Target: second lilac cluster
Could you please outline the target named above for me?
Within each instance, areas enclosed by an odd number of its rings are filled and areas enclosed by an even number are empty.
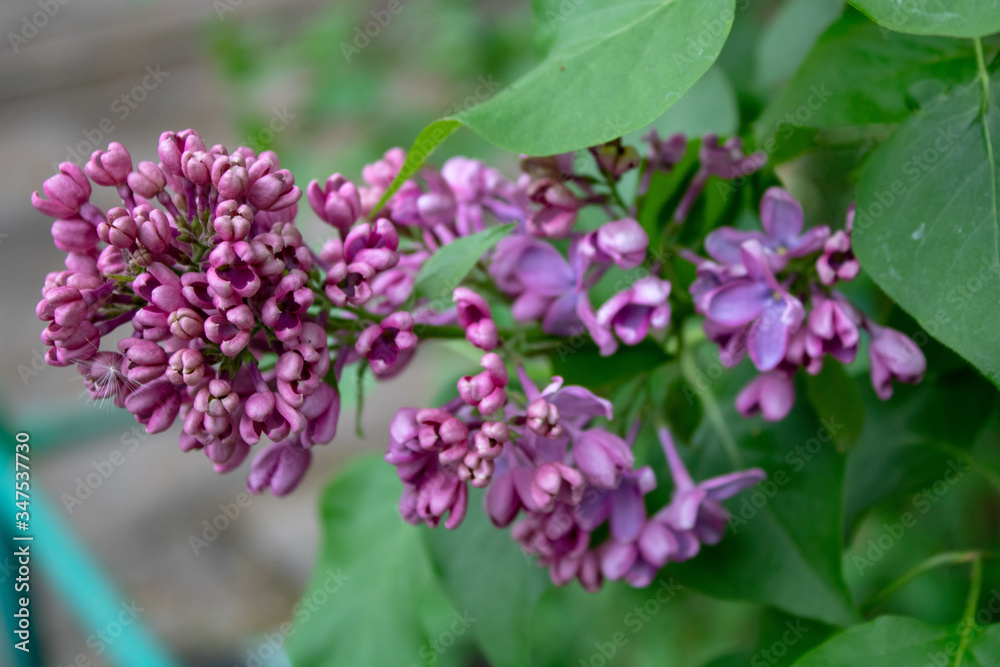
[[[825,225],[803,231],[804,215],[800,204],[788,192],[776,187],[765,192],[760,209],[763,231],[747,231],[724,227],[713,231],[705,240],[706,259],[687,252],[686,257],[697,265],[698,278],[690,287],[696,310],[705,316],[703,326],[707,337],[719,346],[721,363],[730,368],[747,356],[761,373],[737,396],[737,407],[743,415],[760,414],[771,422],[785,418],[796,400],[792,378],[798,367],[813,375],[820,373],[826,356],[845,364],[855,361],[862,329],[870,335],[869,353],[872,384],[879,397],[886,400],[892,393],[891,380],[914,384],[922,379],[927,364],[921,350],[910,338],[895,330],[877,325],[833,286],[856,278],[861,268],[851,249],[852,206],[844,229],[832,233]]]

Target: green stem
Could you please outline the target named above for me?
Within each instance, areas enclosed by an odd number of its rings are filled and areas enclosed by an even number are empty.
[[[861,611],[865,614],[870,612],[902,587],[926,572],[940,566],[969,562],[981,558],[982,554],[977,551],[965,551],[961,552],[949,552],[938,554],[920,563],[892,582],[887,586],[870,597],[861,606]]]
[[[975,626],[975,616],[977,605],[981,590],[983,573],[982,556],[978,554],[972,562],[971,584],[965,611],[961,623],[960,643],[954,660],[953,667],[961,667]]]

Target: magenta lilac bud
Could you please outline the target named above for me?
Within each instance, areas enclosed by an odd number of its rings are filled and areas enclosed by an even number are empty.
[[[212,226],[222,241],[234,242],[245,240],[250,231],[254,218],[253,208],[245,204],[240,204],[235,200],[227,200],[222,202],[217,206]]]
[[[93,152],[90,159],[84,167],[87,176],[95,183],[102,186],[120,186],[125,185],[128,174],[132,171],[132,157],[122,144],[112,141],[108,146],[107,151],[97,150]]]
[[[464,402],[479,409],[480,413],[486,415],[491,414],[504,405],[507,399],[505,388],[508,382],[508,376],[506,367],[501,357],[495,353],[489,352],[482,356],[481,365],[485,370],[474,376],[465,376],[458,381],[458,392]]]
[[[107,221],[100,223],[97,228],[98,235],[102,241],[120,249],[129,248],[136,240],[138,233],[138,228],[135,221],[125,208],[117,207],[109,210]]]
[[[649,240],[647,233],[636,220],[629,218],[605,223],[598,230],[587,235],[583,250],[597,261],[602,262],[613,261],[620,269],[629,270],[638,267],[645,261]]]
[[[43,184],[43,191],[49,200],[41,198],[35,191],[31,198],[33,206],[40,212],[54,218],[69,218],[77,215],[84,204],[88,202],[91,194],[91,185],[84,171],[72,162],[64,162],[59,165],[60,173],[49,178]]]
[[[397,252],[399,241],[398,235],[392,223],[384,218],[379,218],[373,225],[369,223],[363,223],[353,228],[348,234],[343,243],[344,260],[349,264],[356,262],[363,262],[368,264],[378,271],[389,269],[396,265],[400,259]]]
[[[880,326],[866,319],[864,325],[871,337],[869,349],[871,381],[876,393],[883,400],[887,400],[893,394],[892,380],[915,385],[922,380],[926,367],[926,360],[919,347],[912,339],[897,330]]]
[[[577,311],[603,356],[609,356],[617,350],[619,340],[629,346],[638,345],[646,336],[651,328],[656,329],[665,328],[669,322],[671,310],[668,301],[671,286],[669,282],[650,276],[636,281],[633,286],[615,295],[593,313],[587,299],[580,299]]]
[[[795,398],[794,385],[790,376],[783,371],[775,370],[759,375],[740,391],[736,399],[736,408],[743,415],[747,417],[759,414],[767,421],[780,421],[787,416],[794,404]]]
[[[239,354],[249,342],[255,319],[253,312],[245,303],[229,309],[218,315],[213,315],[206,320],[204,325],[205,335],[208,340],[219,345],[221,350],[226,356],[233,357]]]
[[[375,376],[386,377],[400,370],[413,354],[418,340],[413,331],[414,321],[412,315],[404,311],[399,311],[383,319],[381,323],[372,325],[363,331],[356,341],[355,350],[358,354],[368,359]]]
[[[306,421],[301,412],[287,402],[281,395],[266,390],[255,393],[246,399],[244,413],[240,421],[239,429],[242,437],[247,443],[253,445],[258,443],[262,435],[265,435],[275,443],[285,439],[292,433],[299,433],[305,429]]]
[[[535,470],[530,491],[533,502],[538,509],[543,512],[550,511],[558,500],[572,505],[579,504],[583,494],[584,476],[577,470],[567,465],[557,462],[546,462]]]
[[[188,341],[201,337],[204,331],[204,321],[201,315],[189,308],[180,308],[170,313],[168,317],[167,321],[171,334],[180,341]]]
[[[261,311],[261,319],[265,324],[273,329],[277,338],[282,342],[291,340],[300,334],[302,326],[302,319],[314,300],[314,294],[306,285],[307,276],[301,270],[296,270],[283,277],[276,287],[274,295],[265,302]]]
[[[187,348],[175,351],[170,357],[164,375],[174,385],[186,385],[190,387],[197,386],[206,375],[207,367],[202,353],[195,349]]]
[[[175,225],[171,217],[159,209],[155,209],[147,205],[139,205],[133,210],[132,215],[137,226],[137,236],[140,244],[153,253],[159,253],[164,251],[173,243]]]
[[[467,288],[459,287],[454,290],[453,300],[457,305],[457,317],[459,325],[465,330],[467,340],[475,346],[488,352],[492,350],[497,346],[498,338],[497,326],[493,320],[489,305],[484,298]]]
[[[499,422],[486,422],[474,436],[474,449],[481,459],[491,460],[495,459],[502,453],[504,445],[510,441],[510,432],[506,424]]]
[[[339,230],[343,238],[347,236],[348,231],[361,215],[361,205],[358,191],[355,185],[339,174],[333,174],[327,180],[323,189],[316,180],[309,183],[306,194],[311,207],[321,219]]]
[[[151,200],[155,198],[166,186],[166,177],[157,165],[148,161],[142,161],[138,165],[135,171],[131,172],[127,177],[127,184],[135,193],[146,199]]]
[[[170,381],[166,379],[161,379],[148,384],[141,386],[129,395],[125,400],[125,408],[135,416],[136,420],[146,426],[147,433],[152,434],[164,431],[170,427],[175,419],[180,408],[181,400],[180,395]]]
[[[99,235],[94,225],[79,217],[71,217],[64,219],[57,220],[52,224],[51,232],[55,246],[66,252],[90,255],[98,245]]]
[[[279,497],[286,495],[295,489],[301,481],[311,462],[311,452],[300,445],[295,438],[273,444],[262,451],[254,458],[247,482],[247,490],[251,493],[258,494],[269,488],[274,496]]]
[[[563,434],[563,429],[559,421],[559,412],[556,406],[548,402],[545,398],[539,397],[530,403],[526,409],[526,423],[529,429],[535,433],[550,440],[558,439]]]

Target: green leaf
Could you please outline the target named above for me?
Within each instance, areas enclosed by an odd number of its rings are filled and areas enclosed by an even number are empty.
[[[442,119],[433,122],[421,130],[407,154],[405,162],[385,193],[372,212],[372,216],[383,207],[404,182],[416,174],[432,152],[462,124],[456,120]]]
[[[394,470],[377,455],[354,463],[326,488],[321,502],[322,548],[313,576],[294,617],[296,623],[289,634],[288,651],[296,667],[332,667],[336,665],[407,665],[421,661],[432,637],[447,629],[453,620],[449,604],[435,577],[418,530],[400,520],[396,503],[402,489]]]
[[[791,0],[779,6],[776,16],[761,33],[756,50],[756,75],[761,85],[768,88],[791,77],[807,55],[822,32],[843,13],[844,0]]]
[[[711,133],[725,136],[734,134],[739,126],[739,112],[735,92],[723,69],[715,65],[704,74],[677,102],[652,122],[652,126],[665,138],[675,133],[683,133],[691,137],[699,137]],[[647,130],[645,128],[625,137],[624,142],[636,144]]]
[[[913,618],[893,616],[882,616],[870,622],[848,629],[794,663],[794,667],[843,667],[847,665],[889,667],[913,667],[919,665],[962,665],[966,667],[988,667],[996,664],[996,658],[1000,653],[1000,625],[973,629],[962,659],[955,655],[960,644],[961,634],[957,628],[950,628],[929,624]]]
[[[849,535],[870,509],[893,498],[904,498],[941,478],[952,463],[980,455],[974,446],[991,415],[1000,414],[1000,400],[995,389],[983,378],[966,366],[961,371],[938,377],[928,377],[920,386],[897,386],[890,401],[880,401],[869,386],[861,391],[866,416],[863,433],[847,458],[844,487],[845,524]],[[996,450],[995,446],[985,446],[985,450]],[[1000,465],[994,465],[995,471],[1000,472]]]
[[[1000,385],[1000,348],[997,344],[997,333],[1000,329],[1000,196],[998,190],[1000,143],[1000,83],[994,78],[987,78],[983,63],[981,80],[960,88],[903,124],[871,157],[861,174],[853,236],[855,252],[870,277],[929,333],[967,359],[995,383]]]
[[[716,375],[718,360],[710,366],[685,372],[693,387],[708,387],[711,391],[700,391],[706,416],[694,440],[693,475],[697,480],[753,466],[764,468],[769,479],[727,502],[732,517],[721,544],[704,550],[693,560],[668,566],[682,583],[712,596],[767,603],[793,614],[843,626],[855,622],[857,618],[842,574],[841,499],[844,460],[836,451],[830,432],[836,433],[843,415],[816,415],[802,399],[784,420],[761,429],[759,420],[744,419],[735,410],[733,400],[740,387],[751,378],[747,368],[720,377]],[[739,446],[737,455],[726,447],[727,441]]]
[[[905,2],[898,0],[849,0],[852,4],[880,25],[893,31],[922,35],[939,35],[970,38],[986,36],[1000,31],[1000,0],[925,0]]]
[[[550,585],[546,569],[539,567],[522,553],[519,544],[512,539],[508,531],[495,528],[482,510],[482,493],[472,493],[468,514],[460,527],[453,531],[443,529],[425,530],[424,535],[431,557],[440,576],[445,590],[458,611],[472,620],[470,631],[490,663],[498,667],[530,664],[530,612],[540,596]]]
[[[416,279],[415,292],[417,298],[425,297],[440,303],[444,307],[451,303],[453,291],[483,255],[487,251],[514,229],[515,223],[492,227],[466,237],[459,238],[435,252],[425,263]]]
[[[756,135],[764,150],[773,156],[793,139],[797,128],[834,128],[898,123],[912,114],[914,97],[929,82],[942,87],[969,80],[976,69],[970,42],[941,38],[920,38],[892,33],[883,37],[878,28],[856,12],[849,11],[821,36],[812,51],[778,98],[766,108],[756,126]]]
[[[721,50],[735,14],[734,0],[594,0],[570,2],[563,0],[548,0],[536,5],[535,18],[548,21],[556,30],[545,59],[502,93],[454,117],[491,142],[510,151],[538,155],[555,154],[602,143],[649,124],[673,104],[709,69]]]
[[[640,373],[654,371],[672,358],[652,339],[646,339],[636,346],[621,346],[613,356],[607,357],[601,356],[597,347],[578,336],[567,340],[567,344],[557,349],[552,358],[552,374],[562,376],[567,385],[582,385],[603,394],[602,389],[608,389],[623,381],[630,380]]]
[[[808,397],[819,415],[836,415],[843,426],[833,434],[834,441],[842,453],[855,444],[863,431],[865,412],[865,407],[856,381],[847,374],[842,365],[830,358],[817,376],[806,375],[806,381]]]

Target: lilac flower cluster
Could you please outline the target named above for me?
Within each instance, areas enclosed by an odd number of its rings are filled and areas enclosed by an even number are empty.
[[[512,533],[526,553],[536,556],[558,586],[577,578],[589,592],[600,588],[604,579],[625,580],[635,587],[646,587],[665,563],[687,560],[697,554],[702,544],[716,544],[722,537],[728,516],[720,502],[765,478],[759,468],[735,473],[694,484],[665,428],[659,433],[675,481],[672,501],[649,518],[644,497],[656,487],[656,476],[649,467],[636,468],[630,445],[635,433],[627,441],[593,423],[596,418],[612,418],[612,404],[580,386],[565,386],[557,376],[541,391],[521,368],[517,370],[525,401],[519,402],[507,397],[508,372],[498,354],[488,352],[482,359],[483,373],[459,381],[460,398],[440,408],[401,410],[393,420],[386,460],[396,466],[405,488],[399,507],[405,520],[435,526],[446,516],[445,527],[456,528],[466,516],[470,486],[487,487],[486,512],[497,527],[507,527],[523,512]],[[594,534],[606,523],[610,537],[595,544]]]
[[[706,336],[719,346],[721,363],[730,368],[747,356],[761,373],[742,390],[735,403],[743,415],[761,414],[768,421],[783,420],[796,400],[792,378],[798,367],[813,375],[820,373],[826,356],[846,365],[856,358],[862,329],[870,334],[869,354],[872,383],[880,399],[892,396],[891,380],[914,384],[921,380],[927,364],[917,344],[900,332],[876,324],[832,286],[855,279],[861,268],[851,249],[850,237],[854,208],[849,211],[845,229],[833,233],[824,225],[803,232],[804,215],[800,204],[787,192],[774,186],[765,193],[760,208],[763,231],[744,231],[724,226],[710,233],[704,243],[709,259],[688,253],[686,257],[697,265],[698,278],[690,287],[696,310],[705,316],[703,324]]]
[[[649,516],[646,497],[658,484],[652,468],[637,465],[631,448],[639,426],[626,439],[614,434],[611,402],[557,377],[540,390],[524,372],[521,360],[536,353],[527,337],[549,350],[572,335],[591,340],[602,356],[670,333],[672,284],[661,277],[662,261],[649,261],[650,238],[617,191],[624,174],[639,169],[637,197],[645,195],[655,171],[670,171],[688,152],[685,137],[649,135],[647,156],[616,141],[589,149],[598,176],[576,171],[574,154],[522,158],[522,174],[513,181],[480,162],[459,156],[395,184],[407,156],[397,147],[363,169],[360,186],[339,174],[307,184],[305,199],[333,234],[316,253],[307,247],[294,223],[301,191],[273,153],[205,146],[197,132],[163,133],[156,162],[137,164],[119,143],[95,152],[83,170],[68,162],[31,199],[38,210],[52,217],[55,245],[66,253],[66,270],[48,275],[37,310],[51,365],[77,365],[90,395],[125,408],[153,434],[181,420],[180,447],[203,450],[220,473],[234,469],[257,447],[246,485],[253,492],[289,493],[298,485],[311,461],[311,447],[334,439],[340,411],[339,381],[346,365],[362,363],[379,379],[401,373],[423,339],[463,337],[482,352],[481,372],[458,379],[455,398],[441,407],[400,409],[391,424],[387,458],[405,485],[399,510],[408,522],[456,528],[466,516],[471,486],[486,489],[485,508],[495,526],[503,527],[563,585],[574,578],[591,591],[608,579],[645,587],[666,563],[686,560],[721,539],[728,516],[721,502],[764,478],[761,469],[738,472],[694,483],[665,428],[659,434],[673,478],[673,500]],[[790,377],[798,366],[817,374],[827,354],[846,364],[855,358],[861,328],[869,331],[872,380],[880,397],[889,397],[892,380],[918,382],[926,366],[918,347],[899,332],[877,326],[832,286],[855,278],[860,268],[851,251],[850,227],[832,234],[825,226],[804,232],[801,206],[785,192],[773,187],[760,202],[764,232],[718,228],[704,242],[710,260],[686,253],[699,269],[691,291],[706,332],[730,367],[747,355],[762,373],[736,399],[740,411],[780,420],[795,401]],[[417,297],[414,284],[427,259],[458,239],[508,221],[515,227],[458,285],[433,298]],[[698,147],[699,166],[679,201],[673,220],[684,221],[711,178],[738,179],[762,167],[762,154],[744,155],[740,142],[709,136]],[[115,188],[122,205],[103,211],[90,202],[93,185]],[[623,277],[612,295],[595,306],[597,284],[616,272]],[[499,327],[493,313],[504,299],[514,321],[523,326],[512,332]],[[128,323],[132,332],[104,351],[101,340]],[[600,207],[605,222],[579,225],[585,207]]]
[[[675,481],[674,501],[648,518],[644,498],[657,484],[650,467],[636,467],[630,439],[626,441],[594,421],[612,418],[612,404],[580,386],[565,386],[557,376],[542,391],[518,368],[520,393],[511,392],[500,339],[488,302],[469,287],[455,289],[456,317],[470,343],[485,351],[481,372],[458,380],[458,398],[439,408],[404,408],[394,417],[386,460],[396,466],[404,487],[399,510],[408,522],[455,528],[465,519],[470,487],[487,488],[486,510],[496,527],[506,527],[524,512],[512,531],[515,539],[549,569],[553,582],[562,585],[575,578],[588,590],[598,590],[604,579],[625,580],[638,587],[647,585],[664,563],[692,558],[703,544],[716,544],[722,537],[727,517],[721,501],[764,478],[761,470],[750,470],[695,484],[684,467],[666,430],[660,432]],[[474,186],[456,187],[454,165],[446,162],[441,178],[429,176],[427,191],[407,184],[389,202],[387,215],[397,224],[422,226],[426,249],[480,229],[484,209],[499,219],[518,222],[514,233],[500,241],[489,259],[488,274],[493,286],[508,298],[514,320],[555,336],[589,335],[604,356],[612,355],[620,344],[637,345],[653,331],[665,331],[670,321],[670,282],[646,272],[594,310],[589,292],[610,269],[635,270],[647,262],[649,237],[632,215],[614,215],[609,196],[596,193],[594,179],[574,172],[572,154],[544,158],[523,158],[521,178],[513,185],[494,175],[474,178]],[[603,176],[612,184],[640,164],[635,150],[616,142],[590,150]],[[654,134],[647,170],[670,170],[688,146],[682,136],[671,139],[666,147]],[[579,211],[590,205],[604,206],[611,220],[590,231],[575,231]],[[464,224],[450,224],[455,200],[468,206]],[[742,165],[748,158],[731,143],[726,149],[734,162]],[[593,538],[603,525],[609,525],[610,538]],[[692,203],[705,185],[701,181],[687,196]],[[469,161],[462,161],[462,174],[475,173]],[[557,239],[569,244],[565,255],[556,246]]]
[[[288,169],[280,169],[276,154],[240,148],[230,153],[221,144],[207,148],[196,131],[163,132],[158,147],[159,163],[143,161],[134,167],[130,153],[117,142],[95,152],[83,169],[67,161],[31,200],[39,211],[56,219],[51,228],[55,245],[66,253],[65,270],[47,275],[36,315],[48,325],[41,338],[50,348],[45,359],[55,366],[77,365],[91,398],[109,400],[131,412],[150,434],[166,430],[179,418],[183,425],[181,450],[202,449],[220,473],[235,469],[264,436],[274,443],[256,455],[247,484],[254,493],[268,487],[279,496],[296,486],[310,460],[310,446],[329,442],[335,436],[340,404],[338,392],[324,381],[331,366],[323,315],[312,313],[314,259],[293,222],[301,193]],[[93,185],[114,188],[122,204],[104,211],[90,202]],[[101,350],[102,340],[127,323],[132,329],[108,350]]]

